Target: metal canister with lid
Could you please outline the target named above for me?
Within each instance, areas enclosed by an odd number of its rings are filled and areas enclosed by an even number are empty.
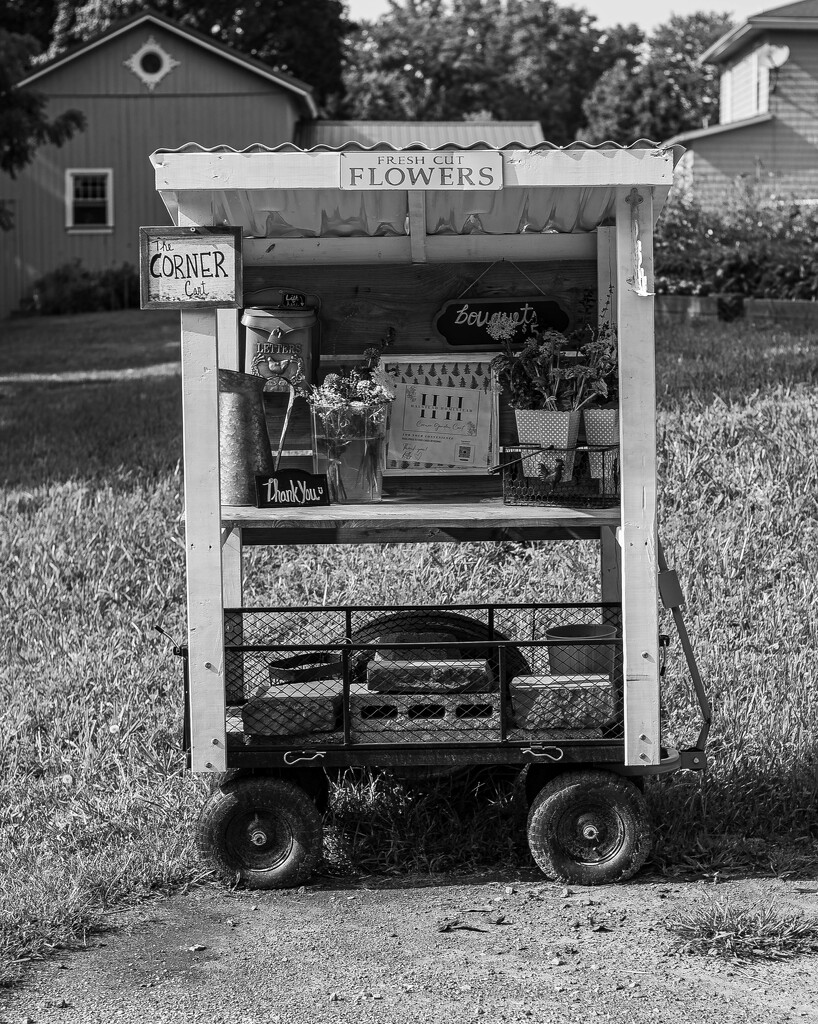
[[[265,304],[244,309],[241,321],[246,330],[244,364],[245,372],[268,378],[267,391],[288,391],[288,381],[293,381],[300,376],[306,384],[314,382],[318,359],[319,333],[318,300],[301,292],[282,289],[266,289],[263,294]]]

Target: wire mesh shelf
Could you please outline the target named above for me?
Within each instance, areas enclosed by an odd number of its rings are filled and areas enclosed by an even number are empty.
[[[230,744],[276,747],[311,742],[329,746],[522,743],[545,739],[622,738],[622,670],[621,607],[617,604],[458,605],[444,608],[409,606],[337,608],[237,609],[225,611],[227,722]]]

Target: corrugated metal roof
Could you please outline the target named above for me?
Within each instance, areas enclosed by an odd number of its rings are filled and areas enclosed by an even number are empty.
[[[216,160],[204,176],[214,184],[211,190],[198,181],[195,189],[211,191],[213,224],[240,225],[248,238],[322,238],[407,236],[410,232],[407,190],[348,190],[322,185],[303,187],[301,183],[268,185],[258,179],[251,188],[237,185],[234,175],[220,176]],[[426,236],[482,234],[586,233],[613,222],[618,188],[597,181],[575,184],[529,185],[488,192],[467,190],[426,191],[424,200]],[[515,142],[498,148],[479,141],[467,146],[450,143],[434,147],[417,144],[401,147],[383,142],[370,147],[354,141],[338,147],[319,145],[305,151],[290,143],[271,148],[258,144],[240,151],[224,146],[208,149],[194,143],[172,150],[158,150],[150,159],[160,168],[165,154],[228,155],[363,152],[478,150],[571,152],[571,164],[582,162],[582,154],[601,150],[613,157],[615,152],[642,151],[646,156],[672,153],[674,165],[683,153],[682,147],[664,147],[644,139],[627,146],[609,142],[594,146],[579,141],[564,148],[544,141],[531,147]],[[163,197],[175,220],[177,197],[170,190]]]
[[[174,149],[159,148],[152,156],[164,153],[230,153],[245,154],[256,153],[372,151],[398,151],[407,149],[431,151],[454,149],[460,150],[479,149],[511,149],[573,151],[580,150],[623,150],[644,149],[659,150],[672,148],[646,139],[640,139],[626,145],[608,141],[593,145],[585,142],[574,142],[564,147],[545,141],[530,146],[516,141],[499,146],[478,140],[468,145],[460,145],[450,142],[434,146],[429,146],[419,143],[401,146],[383,142],[373,145],[366,145],[356,142],[352,142],[338,146],[318,145],[306,149],[291,143],[284,143],[272,148],[258,142],[240,150],[224,145],[204,147],[197,143],[189,143]]]
[[[478,143],[498,148],[515,143],[530,148],[546,141],[538,121],[372,121],[350,120],[346,121],[309,121],[299,126],[294,141],[296,145],[306,149],[322,146],[340,148],[351,142],[370,147],[381,143],[403,148],[418,144],[432,149],[443,145],[455,145],[462,148]]]

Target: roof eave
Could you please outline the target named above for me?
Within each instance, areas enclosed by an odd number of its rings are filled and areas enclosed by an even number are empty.
[[[699,63],[723,63],[759,35],[769,31],[787,31],[818,30],[818,18],[776,18],[759,15],[750,18],[743,24],[725,34],[700,55]]]
[[[673,147],[686,144],[688,142],[704,138],[714,137],[727,132],[756,126],[773,120],[774,115],[769,112],[737,121],[689,131],[677,134],[669,139],[664,143],[664,147]]]
[[[16,88],[24,88],[67,63],[145,22],[151,22],[215,53],[219,56],[265,78],[284,89],[295,93],[301,101],[308,116],[315,118],[319,113],[317,105],[313,99],[311,87],[291,76],[283,75],[265,67],[258,61],[250,60],[222,45],[212,43],[198,33],[192,32],[163,17],[147,11],[128,19],[89,42],[68,51],[39,68],[32,74],[16,83]]]

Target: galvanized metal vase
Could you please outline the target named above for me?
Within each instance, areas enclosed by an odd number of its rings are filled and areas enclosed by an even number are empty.
[[[256,505],[256,474],[270,476],[274,471],[274,462],[266,424],[262,394],[266,383],[265,378],[237,371],[219,369],[219,429],[221,476],[221,500],[223,505]]]

